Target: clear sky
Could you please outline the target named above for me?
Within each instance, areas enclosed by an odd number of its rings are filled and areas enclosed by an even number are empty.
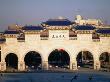
[[[81,15],[85,18],[97,18],[101,19],[105,22],[110,24],[110,0],[0,0],[0,30],[4,30],[5,29],[11,24],[15,24],[28,25],[35,25],[40,24],[40,23],[45,21],[50,18],[55,18],[59,16],[62,16],[67,18],[72,21],[74,21],[76,13]]]

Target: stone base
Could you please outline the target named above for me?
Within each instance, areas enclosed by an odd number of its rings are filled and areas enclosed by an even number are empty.
[[[77,63],[75,62],[71,62],[70,65],[70,70],[77,70]]]
[[[43,61],[42,64],[42,70],[48,70],[48,61]]]
[[[96,70],[100,70],[100,61],[96,61],[98,62],[94,62],[94,69]]]
[[[5,71],[6,69],[6,62],[0,62],[0,71]]]
[[[18,70],[21,71],[25,71],[25,63],[21,61],[19,62],[18,63]]]

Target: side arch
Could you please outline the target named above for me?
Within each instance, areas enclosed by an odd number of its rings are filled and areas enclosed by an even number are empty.
[[[18,69],[18,56],[14,53],[8,53],[5,58],[6,66],[6,70],[12,71],[10,70]]]
[[[23,58],[24,58],[24,63],[25,61],[26,68],[30,68],[33,69],[31,68],[37,69],[41,69],[42,63],[42,58],[40,53],[35,51],[31,51],[27,52]]]
[[[95,52],[92,51],[91,49],[83,48],[83,49],[82,48],[77,50],[77,52],[75,52],[76,54],[75,54],[75,58],[76,58],[77,64],[78,67],[84,67],[84,68],[87,67],[87,68],[94,68],[94,62],[96,58],[93,57],[95,56]],[[87,55],[88,55],[88,58]],[[79,59],[78,59],[79,56]],[[85,57],[85,60],[84,57]],[[80,56],[79,55],[80,55]],[[85,55],[85,56],[84,56]],[[80,61],[79,61],[80,60]]]
[[[110,53],[108,52],[102,52],[99,57],[101,68],[110,68]]]
[[[79,52],[84,51],[89,51],[92,55],[94,60],[95,52],[93,50],[86,48],[80,48],[82,49],[79,48],[75,53],[75,58],[78,56]]]
[[[21,58],[23,61],[25,57],[28,52],[34,51],[40,54],[42,61],[44,60],[43,53],[39,52],[41,51],[35,50],[31,49],[33,50],[26,50],[23,54]]]
[[[6,56],[11,53],[16,54],[17,58],[18,56],[18,62],[20,57],[20,56],[19,52],[13,51],[9,51],[1,54],[3,55],[1,59],[3,59],[5,61]]]

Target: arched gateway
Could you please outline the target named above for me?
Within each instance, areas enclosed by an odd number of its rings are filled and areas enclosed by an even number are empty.
[[[91,52],[87,51],[83,51],[79,52],[79,54],[77,56],[77,64],[78,68],[93,68],[94,62],[93,56]]]
[[[28,52],[25,56],[24,60],[26,68],[27,69],[41,69],[41,65],[42,61],[41,57],[39,53],[34,51],[29,51],[31,52]]]
[[[0,33],[0,53],[1,51],[0,71],[4,71],[11,68],[14,69],[18,69],[19,71],[23,71],[26,69],[39,69],[43,68],[44,70],[48,70],[49,67],[49,69],[52,67],[59,68],[63,68],[61,69],[67,68],[73,70],[77,70],[77,67],[88,67],[93,68],[99,70],[100,68],[100,62],[102,68],[105,63],[107,64],[108,62],[108,55],[106,58],[106,56],[99,58],[103,50],[104,51],[110,52],[110,28],[101,26],[89,25],[77,25],[77,23],[75,23],[67,19],[63,18],[59,18],[57,19],[50,19],[44,22],[43,21],[41,25],[35,26],[31,25],[27,26],[22,26],[16,25],[11,27],[10,25],[7,31],[6,29],[4,32]],[[9,52],[16,52],[16,54],[13,53],[9,53],[6,57],[6,54]],[[58,49],[60,48],[64,48],[64,50]],[[87,49],[87,51],[83,50],[82,50],[83,49]],[[40,53],[36,52],[37,49]],[[81,50],[83,51],[81,52],[78,51],[82,51]],[[52,49],[54,48],[55,50]]]
[[[110,68],[110,53],[106,52],[103,52],[100,56],[99,61],[100,59],[101,68]]]
[[[52,51],[49,55],[48,59],[49,69],[53,69],[56,68],[54,69],[59,68],[65,68],[69,69],[70,61],[70,56],[69,55],[65,50],[61,49],[56,49]]]
[[[6,57],[5,59],[6,65],[6,70],[14,70],[18,68],[18,59],[17,55],[13,53],[9,53]]]

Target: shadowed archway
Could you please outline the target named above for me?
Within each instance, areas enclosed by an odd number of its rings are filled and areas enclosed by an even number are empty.
[[[106,52],[103,52],[100,56],[99,61],[100,59],[101,68],[110,68],[110,53]]]
[[[78,53],[76,60],[77,58],[77,64],[78,68],[93,68],[93,61],[94,63],[93,59],[93,55],[88,51],[81,51],[80,53],[79,51],[79,55]]]
[[[9,70],[17,69],[18,67],[18,59],[17,55],[13,53],[9,53],[6,57],[5,59],[6,65],[6,69]]]
[[[70,60],[69,54],[64,50],[62,49],[56,49],[54,50],[50,53],[48,58],[49,68],[54,68],[52,69],[56,68],[54,69],[59,68],[67,68],[68,69],[69,68]]]
[[[41,69],[41,61],[42,61],[41,57],[39,53],[35,51],[31,51],[26,54],[24,59],[25,63],[27,69]]]

